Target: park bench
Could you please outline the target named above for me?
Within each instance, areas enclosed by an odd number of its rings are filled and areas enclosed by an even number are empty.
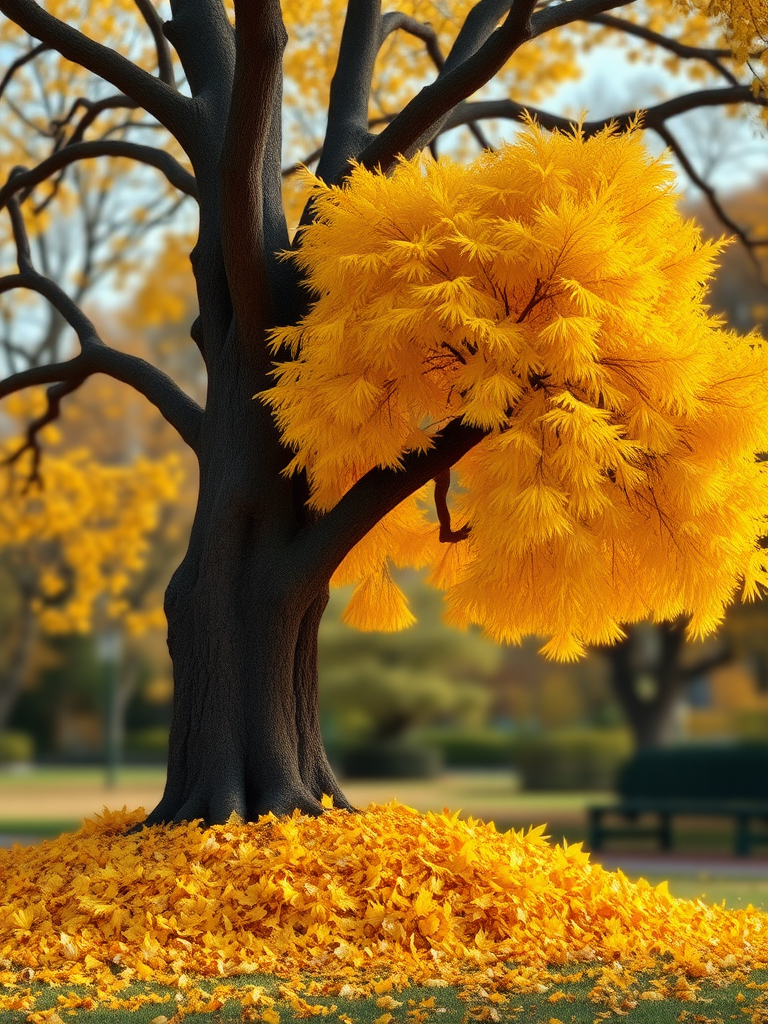
[[[619,803],[589,807],[589,840],[592,851],[600,850],[607,838],[649,836],[656,837],[662,850],[673,849],[672,818],[679,816],[732,818],[735,823],[734,850],[739,857],[748,855],[752,846],[760,844],[768,845],[768,744],[736,744],[727,746],[703,745],[640,751],[620,769],[617,787]],[[641,824],[638,819],[645,815],[654,815],[656,820],[651,824]],[[753,823],[760,823],[767,827],[755,829]]]

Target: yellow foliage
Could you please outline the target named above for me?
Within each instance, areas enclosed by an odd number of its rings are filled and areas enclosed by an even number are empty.
[[[179,1013],[214,1014],[230,998],[241,1003],[245,1019],[281,1020],[329,1014],[334,1009],[312,1002],[312,996],[371,997],[384,1012],[401,1008],[404,985],[456,986],[485,1006],[507,1002],[504,993],[542,993],[555,986],[549,1002],[570,998],[562,987],[587,975],[594,980],[594,998],[609,1002],[645,971],[646,998],[696,999],[696,977],[725,982],[734,968],[743,973],[768,964],[767,915],[750,907],[735,911],[671,897],[665,885],[655,887],[592,863],[579,846],[550,846],[539,830],[499,833],[489,824],[448,814],[421,813],[395,803],[370,806],[360,815],[328,809],[322,817],[266,815],[253,824],[233,822],[203,830],[195,823],[125,834],[144,812],[106,812],[76,833],[30,847],[0,851],[0,1009],[35,1009],[27,980],[63,987],[57,1007],[129,1010],[171,999],[149,991],[126,996],[126,986],[145,980],[175,987]],[[277,977],[274,997],[258,986],[235,986],[224,979],[260,971]],[[434,996],[419,1002],[423,1010],[437,1011]],[[585,969],[563,975],[561,968],[581,964]],[[87,986],[80,995],[67,990],[71,985]],[[200,985],[205,978],[215,980],[213,991]]]
[[[23,550],[24,564],[38,574],[36,609],[41,626],[51,633],[89,632],[99,597],[107,594],[106,613],[121,619],[132,635],[164,624],[161,608],[132,608],[126,598],[137,575],[145,568],[153,532],[158,528],[161,508],[176,498],[183,478],[179,457],[174,452],[156,461],[141,457],[128,465],[104,465],[85,449],[72,449],[63,454],[45,453],[42,486],[24,487],[29,475],[29,460],[24,455],[15,473],[9,476],[0,509],[0,548],[7,556]],[[16,413],[38,400],[36,392],[29,392],[9,403]],[[0,459],[18,449],[21,441],[14,439],[0,444]]]
[[[275,386],[262,396],[273,409],[285,440],[296,452],[288,471],[307,470],[314,506],[330,510],[353,483],[374,466],[398,468],[406,452],[428,450],[448,419],[482,427],[489,436],[458,462],[453,515],[472,532],[449,553],[439,543],[423,492],[407,500],[367,536],[342,564],[333,583],[362,581],[347,618],[367,629],[375,625],[375,594],[387,592],[384,629],[407,624],[385,574],[386,562],[433,566],[433,582],[446,589],[449,621],[461,627],[477,622],[496,640],[517,642],[526,634],[552,634],[543,653],[563,660],[578,656],[587,644],[618,640],[622,623],[690,614],[689,635],[702,636],[717,627],[739,584],[748,598],[768,583],[768,566],[757,539],[766,532],[768,473],[754,455],[765,447],[768,412],[768,351],[761,337],[737,337],[707,312],[705,293],[721,244],[702,242],[699,230],[678,213],[669,164],[649,158],[638,133],[548,134],[531,124],[520,141],[467,166],[424,158],[401,163],[390,178],[355,167],[348,185],[336,189],[310,179],[319,221],[305,229],[296,258],[317,298],[303,322],[274,331]]]

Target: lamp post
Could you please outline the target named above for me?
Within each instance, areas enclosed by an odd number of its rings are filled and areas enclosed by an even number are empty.
[[[119,752],[118,687],[118,676],[120,659],[122,651],[122,640],[121,633],[112,627],[97,635],[96,644],[98,656],[104,667],[105,697],[104,740],[105,770],[105,786],[111,789],[116,785]]]

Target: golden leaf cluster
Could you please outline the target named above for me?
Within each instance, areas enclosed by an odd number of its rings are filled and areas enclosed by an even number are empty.
[[[498,833],[492,825],[445,812],[423,814],[394,802],[354,815],[333,808],[326,797],[323,817],[265,815],[254,824],[230,823],[202,830],[197,823],[125,833],[143,812],[106,812],[77,832],[31,847],[0,851],[0,1009],[35,1010],[29,979],[56,986],[87,985],[85,993],[63,992],[59,1008],[129,1009],[170,998],[153,992],[126,994],[128,986],[145,980],[177,988],[178,1013],[215,1013],[228,998],[240,1000],[244,1018],[279,1022],[282,1007],[291,1019],[328,1014],[332,1009],[310,1001],[317,994],[351,999],[374,994],[383,1011],[399,1006],[398,992],[406,985],[456,986],[488,1008],[520,993],[548,993],[551,1003],[568,998],[561,986],[587,976],[594,979],[593,999],[612,1004],[633,985],[636,999],[673,998],[695,1000],[699,980],[725,981],[734,967],[745,973],[768,964],[768,915],[751,907],[735,911],[671,897],[665,884],[654,887],[591,863],[579,845],[549,846],[542,830]],[[258,988],[223,983],[222,979],[263,972],[280,979],[278,1000]],[[421,1001],[419,1020],[438,1019],[434,998]],[[200,987],[201,977],[218,980],[213,993]]]
[[[704,296],[721,245],[703,242],[699,230],[679,214],[669,164],[646,154],[639,133],[549,134],[530,124],[520,141],[467,165],[421,158],[401,163],[390,178],[356,167],[344,188],[311,181],[318,221],[305,229],[296,258],[317,298],[301,323],[274,331],[275,385],[262,396],[273,409],[285,440],[296,452],[288,471],[306,470],[316,508],[331,509],[352,484],[373,466],[399,468],[406,453],[430,450],[445,423],[455,420],[487,430],[487,437],[455,465],[460,492],[453,498],[454,523],[471,527],[467,540],[441,546],[421,492],[390,513],[342,563],[334,583],[358,582],[346,620],[365,629],[407,626],[407,609],[388,572],[388,563],[432,566],[431,581],[446,591],[449,621],[461,627],[478,622],[494,640],[519,642],[525,634],[552,635],[543,653],[565,660],[579,655],[589,643],[611,643],[621,636],[621,623],[691,615],[689,634],[700,637],[717,627],[739,584],[750,599],[768,582],[768,567],[757,540],[767,531],[768,474],[755,455],[765,447],[768,418],[768,350],[759,336],[738,337],[709,313]]]
[[[144,570],[163,507],[176,500],[184,478],[181,461],[175,451],[155,460],[142,456],[127,464],[111,465],[103,462],[88,448],[78,447],[61,452],[45,451],[41,486],[29,482],[31,453],[26,453],[2,482],[5,489],[0,507],[0,550],[6,558],[21,557],[27,571],[35,572],[37,597],[33,603],[41,626],[50,633],[88,632],[92,627],[95,610],[101,600],[108,615],[119,619],[132,635],[165,625],[162,607],[134,602],[129,595],[137,576]],[[10,397],[4,404],[4,411],[23,419],[39,414],[45,407],[44,394],[35,390]],[[0,443],[0,459],[18,450],[22,441],[16,437]],[[58,426],[44,427],[43,440],[55,442],[58,438]]]

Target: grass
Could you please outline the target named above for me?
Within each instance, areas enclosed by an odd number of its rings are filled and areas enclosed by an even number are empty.
[[[762,1024],[767,1018],[761,985],[768,985],[768,971],[756,971],[752,977],[721,987],[705,981],[694,988],[695,1000],[675,998],[649,1001],[638,998],[640,992],[652,990],[647,978],[641,974],[624,989],[617,988],[612,999],[590,997],[595,983],[594,976],[568,982],[566,971],[542,993],[506,993],[500,997],[480,992],[462,999],[455,988],[410,987],[361,998],[346,998],[335,995],[306,995],[306,1002],[318,1008],[314,1015],[335,1024],[395,1024],[428,1021],[432,1024],[464,1024],[483,1020],[520,1021],[532,1024],[585,1024],[626,1020],[630,1024],[671,1024],[683,1021],[700,1024],[741,1020]],[[121,993],[122,998],[153,992],[158,1001],[132,1010],[76,1007],[73,993],[87,1000],[85,988],[43,988],[35,1012],[56,1007],[63,1021],[82,1019],[95,1024],[118,1024],[129,1013],[133,1024],[166,1024],[180,1008],[185,1023],[226,1024],[244,1019],[241,1000],[229,997],[219,1008],[201,1012],[185,1008],[185,1001],[177,1002],[178,990],[160,985],[132,985]],[[257,986],[274,1002],[272,1018],[265,1002],[255,1010],[261,1015],[252,1017],[283,1024],[312,1014],[306,1010],[296,1009],[280,994],[278,980],[268,975],[252,975],[226,980],[230,994],[235,987],[245,995]],[[18,1011],[0,1012],[0,1024],[18,1024],[20,1017]],[[212,994],[219,982],[208,979],[199,983],[202,990]]]

